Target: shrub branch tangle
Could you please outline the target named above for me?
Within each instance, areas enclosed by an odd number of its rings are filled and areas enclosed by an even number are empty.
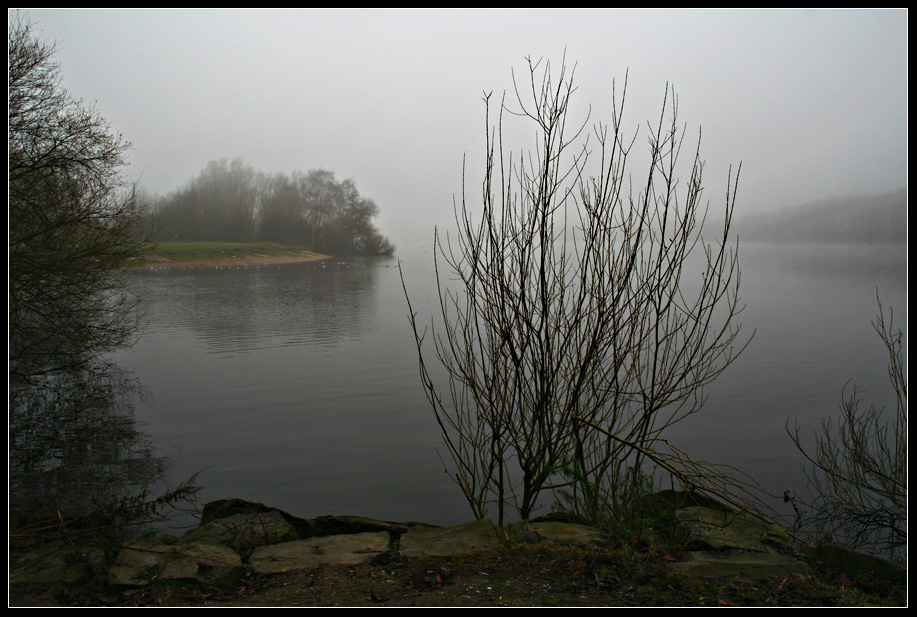
[[[133,189],[120,175],[128,143],[111,133],[107,122],[74,100],[61,88],[58,65],[53,62],[54,47],[38,41],[29,24],[17,18],[9,24],[9,85],[9,354],[11,374],[22,376],[75,365],[91,355],[126,343],[136,329],[134,300],[124,293],[118,274],[143,239],[140,208]]]
[[[428,365],[423,345],[426,333],[410,308],[424,386],[442,431],[456,479],[475,515],[483,518],[495,504],[501,525],[509,507],[528,519],[544,491],[570,486],[571,476],[558,473],[569,468],[589,508],[625,507],[645,461],[666,428],[701,408],[704,388],[726,368],[743,348],[734,319],[739,312],[737,246],[728,245],[736,185],[729,176],[724,218],[714,244],[705,244],[699,235],[707,212],[702,203],[702,163],[696,150],[687,183],[680,185],[675,173],[684,138],[676,123],[677,101],[668,85],[658,123],[649,126],[649,160],[642,189],[631,187],[630,154],[637,135],[628,138],[622,129],[623,99],[615,103],[610,125],[571,125],[572,73],[564,65],[556,79],[549,65],[530,61],[524,85],[514,79],[518,116],[535,124],[538,145],[533,153],[513,156],[503,150],[504,103],[495,127],[490,123],[490,95],[484,96],[487,109],[486,165],[480,211],[469,208],[467,195],[456,209],[457,237],[436,235],[436,265],[443,330],[432,331],[436,355],[449,380],[445,388],[436,382],[439,373]],[[698,252],[699,275],[693,278],[688,261]],[[444,271],[446,267],[459,288],[451,287]]]

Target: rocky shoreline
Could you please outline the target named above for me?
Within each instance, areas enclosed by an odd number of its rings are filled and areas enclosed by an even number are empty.
[[[547,543],[597,548],[610,539],[598,529],[566,521],[538,520],[500,529],[486,518],[446,529],[422,523],[395,523],[354,516],[328,516],[305,520],[269,506],[233,499],[212,502],[205,506],[200,524],[180,538],[167,535],[137,539],[122,546],[108,569],[108,582],[113,585],[142,587],[154,581],[182,580],[227,585],[247,571],[263,576],[330,565],[346,565],[371,562],[392,551],[405,558],[451,557],[495,549],[507,543]],[[750,578],[778,575],[806,575],[809,569],[803,563],[784,554],[793,546],[792,538],[775,525],[696,506],[675,511],[678,522],[694,538],[688,560],[672,563],[671,568],[704,576],[734,576]],[[77,582],[82,570],[64,565],[77,560],[67,558],[67,549],[20,555],[10,572],[10,584],[40,581]],[[91,562],[102,558],[102,548],[83,547],[77,550]],[[95,561],[96,571],[106,565]]]
[[[547,518],[500,527],[486,519],[446,528],[420,523],[395,523],[354,516],[326,516],[306,520],[265,505],[229,498],[205,505],[199,526],[178,537],[163,535],[136,539],[120,546],[112,559],[103,546],[81,545],[63,541],[13,555],[10,564],[10,588],[44,584],[78,584],[88,576],[104,577],[110,589],[144,589],[156,584],[191,584],[228,588],[246,577],[261,579],[323,568],[446,558],[452,559],[501,550],[509,546],[571,547],[600,553],[613,539],[598,529],[573,522]],[[728,579],[746,582],[811,577],[810,566],[796,558],[796,542],[779,526],[741,515],[693,505],[674,510],[675,520],[688,539],[685,552],[666,566],[674,572],[706,579]]]

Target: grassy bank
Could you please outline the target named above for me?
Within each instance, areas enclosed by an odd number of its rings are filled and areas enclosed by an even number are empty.
[[[201,242],[165,242],[145,245],[140,255],[134,262],[134,266],[158,267],[204,265],[281,263],[320,260],[328,257],[302,247],[290,247],[268,242],[262,243]]]

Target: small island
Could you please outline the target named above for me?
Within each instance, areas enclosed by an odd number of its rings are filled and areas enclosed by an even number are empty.
[[[236,265],[259,265],[316,261],[329,258],[329,256],[298,246],[284,246],[271,242],[246,243],[238,242],[164,242],[145,244],[131,264],[131,268],[163,268],[201,266]]]
[[[372,220],[379,214],[379,208],[373,200],[361,195],[352,179],[338,181],[333,172],[320,169],[288,173],[261,173],[239,159],[231,161],[224,159],[211,162],[185,185],[167,196],[144,199],[148,240],[159,247],[152,253],[168,259],[181,259],[180,254],[204,251],[210,254],[184,261],[221,259],[244,258],[247,254],[270,255],[289,262],[296,253],[296,260],[302,260],[303,251],[318,256],[368,256],[393,254],[394,246],[376,227]],[[278,247],[297,247],[288,250]]]

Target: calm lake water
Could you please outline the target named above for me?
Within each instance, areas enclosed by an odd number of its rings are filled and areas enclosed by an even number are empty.
[[[443,469],[440,434],[419,383],[416,354],[396,260],[363,259],[274,266],[137,271],[131,282],[148,303],[148,325],[139,343],[113,358],[140,380],[146,393],[133,403],[155,456],[168,459],[167,479],[174,485],[200,470],[201,502],[231,496],[269,504],[303,517],[351,513],[389,520],[420,520],[440,524],[464,523],[472,516],[460,493]],[[906,328],[906,245],[881,246],[769,245],[745,244],[741,246],[743,331],[756,333],[746,352],[709,390],[707,407],[669,433],[675,443],[693,457],[739,467],[774,493],[805,488],[801,459],[785,432],[786,422],[799,422],[812,437],[822,417],[836,413],[846,381],[853,379],[867,401],[890,402],[885,352],[870,323],[877,313],[877,288],[885,307],[894,307],[897,325]],[[431,253],[400,254],[413,305],[422,318],[434,315],[435,288]]]

